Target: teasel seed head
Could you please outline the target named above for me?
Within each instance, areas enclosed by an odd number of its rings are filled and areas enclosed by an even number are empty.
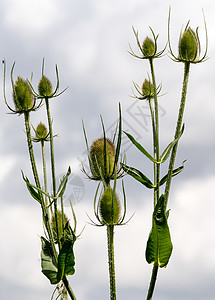
[[[109,186],[108,186],[106,187],[105,187],[103,192],[99,200],[99,211],[101,218],[102,222],[106,225],[116,225],[120,222],[121,218],[121,207],[119,199],[115,191]]]

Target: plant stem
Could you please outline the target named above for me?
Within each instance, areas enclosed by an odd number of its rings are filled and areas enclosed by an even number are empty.
[[[48,124],[49,128],[50,142],[50,146],[51,164],[52,175],[53,193],[54,198],[56,195],[56,185],[55,168],[54,150],[53,137],[52,122],[51,117],[49,103],[49,99],[47,98],[45,98],[46,109],[47,113]]]
[[[52,127],[52,123],[49,104],[49,99],[47,98],[45,98],[46,109],[48,122],[50,139],[50,148],[51,164],[52,176],[53,192],[53,196],[56,197],[56,186],[55,167],[54,150],[54,146],[53,139],[54,139]],[[56,223],[57,235],[58,247],[60,251],[61,244],[60,246],[59,233],[58,219],[57,210],[57,199],[55,199],[54,202],[54,210]],[[63,280],[63,282],[67,290],[69,295],[72,300],[76,300],[76,298],[70,285],[66,277]]]
[[[155,158],[156,140],[156,129],[154,117],[154,112],[151,99],[149,99],[149,105],[151,117],[152,123],[153,140],[154,156]],[[154,168],[154,185],[156,185],[156,180],[157,168],[157,164],[155,163],[153,164]],[[154,207],[155,207],[157,200],[157,195],[155,191],[155,188],[154,191]]]
[[[155,128],[153,133],[154,147],[154,157],[158,162],[159,158],[159,119],[158,106],[157,93],[157,89],[155,77],[154,67],[153,62],[153,58],[150,58],[149,60],[151,72],[153,86],[154,102],[154,116]],[[160,164],[154,163],[154,183],[156,187],[154,189],[154,206],[155,206],[159,198],[159,191],[160,171]]]
[[[114,253],[114,225],[107,225],[107,230],[108,248],[108,260],[109,268],[110,286],[110,299],[112,300],[116,300],[116,289],[115,276],[115,272]]]
[[[153,135],[154,157],[156,161],[158,161],[160,156],[159,152],[159,117],[158,106],[157,93],[157,89],[154,70],[153,62],[153,58],[150,58],[149,60],[151,72],[153,86],[154,102],[154,112],[151,102],[151,98],[149,101],[150,110],[152,122]],[[154,162],[154,186],[155,184],[154,193],[154,207],[155,207],[159,199],[159,193],[160,171],[160,164]],[[151,300],[154,290],[157,277],[158,269],[158,264],[157,260],[154,264],[151,277],[147,298],[147,300]]]
[[[53,192],[53,196],[56,197],[56,185],[55,168],[54,149],[53,136],[52,123],[49,104],[49,99],[47,98],[45,98],[46,109],[48,122],[50,139],[50,147],[51,165],[52,176]],[[59,232],[58,222],[57,207],[57,199],[54,199],[54,208],[56,224],[58,246],[60,250]]]
[[[42,160],[43,164],[43,168],[44,184],[44,188],[46,194],[47,192],[47,176],[46,165],[45,150],[44,142],[42,139],[41,144]],[[48,198],[45,194],[46,206],[47,206],[51,203],[48,203],[48,199],[46,198]]]
[[[25,112],[24,115],[25,120],[25,124],[27,139],[28,148],[30,157],[31,165],[35,181],[37,187],[41,189],[39,178],[37,170],[35,158],[33,149],[31,133],[30,126],[30,117],[29,112]],[[51,244],[54,255],[55,264],[56,262],[57,264],[57,256],[56,249],[54,243],[53,233],[51,228],[49,216],[45,202],[43,196],[41,192],[39,192],[39,194],[41,202],[41,206],[43,215],[43,219]]]
[[[148,293],[146,300],[151,300],[153,295],[154,290],[157,277],[158,269],[158,264],[155,262],[153,267],[151,279],[149,288]]]
[[[185,62],[184,71],[183,85],[182,88],[181,101],[179,111],[178,118],[176,126],[175,134],[174,139],[177,139],[179,136],[181,130],[184,112],[185,105],[187,92],[188,83],[190,67],[190,62]],[[165,201],[164,206],[166,210],[169,195],[172,177],[172,176],[177,149],[178,143],[178,141],[173,148],[172,151],[169,164],[168,175],[166,184],[165,189]]]
[[[71,286],[70,286],[68,281],[66,277],[63,279],[64,286],[66,287],[66,288],[69,295],[72,300],[76,300],[76,298],[72,289]]]

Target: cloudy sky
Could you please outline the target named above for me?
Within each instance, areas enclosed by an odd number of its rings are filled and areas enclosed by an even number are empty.
[[[181,28],[189,20],[192,28],[198,27],[203,51],[205,46],[204,26],[202,12],[203,7],[207,21],[209,41],[208,62],[191,66],[188,96],[185,117],[185,132],[180,142],[176,165],[187,159],[185,169],[173,182],[169,203],[170,212],[169,223],[174,249],[170,262],[166,269],[160,269],[154,300],[187,300],[214,299],[215,253],[215,203],[213,193],[215,178],[214,141],[215,113],[214,88],[215,72],[215,35],[213,31],[215,26],[215,2],[211,0],[182,1],[134,0],[90,0],[60,0],[0,0],[0,58],[7,61],[7,97],[11,104],[10,67],[16,61],[14,74],[29,78],[33,71],[33,83],[36,87],[41,74],[41,61],[45,57],[45,73],[55,85],[56,80],[55,75],[55,63],[59,67],[61,89],[68,87],[65,93],[51,103],[54,131],[59,136],[55,139],[56,171],[59,176],[66,172],[69,165],[72,169],[72,175],[65,197],[72,197],[77,218],[79,232],[86,225],[84,232],[75,245],[76,261],[76,274],[69,279],[78,300],[95,300],[108,299],[109,294],[105,228],[97,228],[88,224],[86,212],[93,217],[93,200],[96,184],[88,181],[80,171],[80,161],[86,161],[85,146],[81,123],[83,118],[90,143],[101,134],[100,114],[102,114],[109,137],[111,137],[118,115],[118,102],[122,105],[124,130],[130,131],[150,152],[152,147],[150,122],[146,103],[140,103],[131,98],[133,80],[140,85],[150,71],[147,62],[138,60],[128,54],[129,44],[136,49],[132,26],[139,31],[140,40],[150,34],[149,25],[159,35],[158,44],[161,50],[167,42],[167,19],[169,6],[172,6],[171,27],[172,48],[176,51]],[[0,112],[1,116],[0,136],[1,140],[0,153],[0,191],[1,195],[0,224],[0,300],[21,300],[49,299],[54,288],[40,272],[40,237],[42,233],[40,206],[28,195],[21,177],[21,168],[28,177],[32,178],[25,139],[23,117],[9,114],[3,100],[3,93],[1,92]],[[151,225],[152,203],[152,193],[130,178],[126,176],[125,183],[128,205],[128,217],[135,211],[134,217],[128,224],[115,229],[118,300],[143,299],[146,295],[152,266],[147,264],[144,257],[145,247]],[[173,137],[178,110],[183,72],[183,65],[172,61],[167,56],[155,61],[157,82],[162,84],[164,96],[159,98],[160,112],[161,148],[165,147]],[[123,146],[126,151],[128,164],[138,168],[152,178],[152,166],[123,138]],[[44,108],[32,115],[32,123],[35,127],[41,120],[46,122]],[[35,149],[37,154],[39,166],[41,166],[39,144]],[[3,69],[0,73],[0,82],[3,87]],[[161,170],[165,174],[167,165]]]

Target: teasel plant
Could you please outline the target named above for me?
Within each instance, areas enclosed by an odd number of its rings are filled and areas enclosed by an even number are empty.
[[[24,79],[19,75],[15,82],[13,78],[15,63],[13,65],[11,71],[11,78],[14,109],[9,105],[6,96],[6,63],[4,60],[4,88],[3,86],[5,104],[13,114],[24,115],[25,131],[32,172],[34,179],[34,183],[32,184],[22,170],[22,176],[30,195],[41,205],[43,225],[45,237],[41,236],[41,264],[42,272],[56,288],[51,298],[54,299],[55,292],[58,291],[58,298],[65,300],[69,298],[75,300],[75,295],[70,285],[67,277],[74,274],[75,268],[74,244],[78,237],[76,234],[76,228],[77,222],[71,201],[70,202],[73,221],[73,229],[71,226],[69,220],[64,211],[64,206],[63,197],[71,170],[69,166],[67,173],[62,178],[58,187],[56,183],[54,151],[54,140],[53,127],[49,103],[50,100],[62,94],[62,92],[58,92],[59,88],[59,79],[57,65],[56,70],[57,83],[54,92],[52,89],[52,85],[48,78],[44,75],[44,59],[42,65],[42,77],[38,85],[38,92],[36,92],[32,85],[32,80]],[[44,101],[45,102],[48,124],[48,130],[43,122],[39,122],[35,129],[30,122],[30,115],[42,107]],[[53,192],[48,192],[47,181],[47,163],[45,147],[46,142],[50,145],[50,153],[52,181]],[[41,143],[43,183],[39,175],[37,162],[34,150],[34,143]],[[32,136],[32,127],[34,132]]]
[[[103,120],[101,116],[101,121],[103,132],[103,137],[99,138],[92,142],[91,146],[89,146],[85,129],[83,124],[84,137],[85,139],[87,150],[90,169],[91,174],[88,174],[83,166],[82,170],[87,177],[91,180],[98,181],[98,185],[94,197],[94,212],[97,222],[94,221],[89,217],[91,224],[99,227],[106,226],[107,232],[108,256],[110,291],[110,300],[116,300],[117,296],[116,287],[115,262],[114,247],[114,230],[115,226],[120,226],[126,224],[129,220],[125,221],[126,213],[126,197],[124,185],[122,180],[122,195],[121,200],[117,193],[117,181],[124,176],[124,172],[119,163],[121,144],[122,129],[121,112],[121,107],[119,103],[119,121],[114,134],[113,140],[106,137],[106,134]],[[115,148],[115,141],[117,133],[118,129],[118,137]],[[120,160],[125,163],[125,154]]]
[[[178,174],[183,170],[185,161],[179,167],[175,168],[175,160],[179,141],[184,131],[183,117],[187,95],[188,83],[191,64],[203,63],[207,58],[208,41],[206,24],[204,16],[204,21],[206,37],[206,45],[204,54],[200,58],[200,42],[198,32],[198,27],[195,31],[190,27],[188,22],[184,30],[182,30],[179,38],[178,49],[178,56],[175,55],[172,49],[170,38],[170,10],[169,8],[168,27],[168,41],[169,55],[173,61],[182,63],[184,66],[184,72],[180,105],[176,125],[174,138],[166,147],[162,152],[160,151],[159,126],[159,122],[158,95],[161,90],[161,85],[157,85],[155,76],[154,63],[154,59],[160,58],[164,54],[166,47],[159,52],[157,43],[158,37],[150,27],[152,38],[146,37],[142,45],[140,42],[138,32],[133,29],[137,44],[140,54],[135,54],[131,47],[129,52],[134,57],[139,59],[148,60],[150,69],[150,74],[144,81],[141,88],[138,84],[134,83],[135,92],[133,97],[139,100],[148,102],[152,125],[153,154],[151,155],[132,135],[127,132],[125,134],[136,148],[148,159],[152,162],[153,166],[154,180],[150,180],[143,172],[126,164],[121,163],[123,170],[146,187],[153,190],[153,194],[154,210],[152,216],[152,228],[147,242],[145,256],[148,263],[153,263],[153,268],[146,300],[152,299],[159,268],[166,267],[169,261],[173,249],[168,222],[169,211],[167,207],[172,178]],[[160,178],[160,169],[163,163],[169,161],[168,172],[164,177]],[[164,192],[161,194],[161,187],[165,184]]]

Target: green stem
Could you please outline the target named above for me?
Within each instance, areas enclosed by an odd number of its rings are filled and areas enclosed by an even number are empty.
[[[41,141],[41,148],[42,156],[43,168],[44,184],[44,188],[46,194],[47,192],[47,176],[46,165],[45,150],[44,141]],[[47,206],[51,203],[48,203],[48,198],[45,194],[46,206]]]
[[[154,100],[154,110],[155,130],[155,135],[153,139],[154,139],[154,157],[158,162],[159,158],[159,117],[158,106],[157,93],[157,89],[155,77],[154,67],[153,62],[153,58],[150,58],[149,60],[151,72],[153,86]],[[160,171],[160,164],[154,163],[154,171],[155,169],[154,176],[154,183],[156,187],[154,189],[154,204],[155,206],[159,198],[159,191]]]
[[[159,151],[159,117],[158,106],[157,93],[157,89],[154,70],[153,62],[153,58],[150,58],[149,60],[151,72],[153,88],[154,100],[154,111],[151,103],[151,99],[149,102],[151,115],[153,132],[153,136],[154,156],[155,160],[158,161],[160,156]],[[154,207],[155,207],[159,199],[159,193],[160,171],[160,164],[154,163],[154,186],[155,184],[154,193]],[[151,300],[154,291],[155,285],[157,278],[158,268],[158,264],[159,263],[155,262],[153,268],[147,298],[147,300]]]
[[[55,168],[54,150],[53,136],[52,123],[49,104],[49,99],[47,98],[45,98],[46,109],[47,113],[48,123],[49,128],[50,142],[50,146],[51,164],[52,175],[53,193],[54,198],[56,195],[56,185]]]
[[[50,147],[51,165],[52,176],[53,192],[53,196],[56,197],[56,183],[55,168],[54,149],[53,136],[52,123],[49,104],[49,99],[47,98],[45,98],[46,109],[48,122],[50,139]],[[60,250],[59,232],[58,220],[57,209],[57,199],[55,199],[54,202],[54,208],[56,224],[57,238],[59,248]]]
[[[69,295],[72,300],[76,300],[76,298],[72,289],[71,286],[70,286],[68,281],[66,277],[63,279],[64,286],[66,287],[66,288]]]
[[[30,126],[30,117],[29,112],[25,112],[24,114],[25,124],[27,139],[28,148],[30,157],[31,165],[35,181],[37,187],[41,189],[39,178],[37,170],[35,158],[33,148],[31,133]],[[53,233],[51,228],[49,216],[45,202],[43,196],[41,192],[39,192],[39,194],[41,201],[41,206],[43,215],[43,219],[48,235],[50,239],[51,244],[54,255],[55,262],[57,263],[57,254],[56,249],[54,243]]]
[[[178,117],[175,133],[174,139],[177,139],[179,136],[181,130],[184,112],[185,105],[187,92],[188,83],[190,67],[190,62],[185,62],[184,74],[182,90],[181,100]],[[172,177],[176,155],[178,145],[178,141],[173,148],[172,151],[169,164],[168,175],[166,184],[165,189],[165,208],[166,210],[169,195]]]
[[[156,263],[154,263],[153,270],[152,269],[152,274],[149,288],[148,293],[146,300],[151,300],[153,295],[154,290],[157,277],[158,269],[158,264]]]
[[[152,123],[153,139],[154,156],[155,158],[155,154],[156,144],[155,146],[156,140],[156,129],[154,117],[154,112],[151,99],[149,99],[149,105],[151,117]],[[155,163],[153,164],[154,168],[154,183],[156,186],[156,180],[157,168],[157,164]],[[157,196],[154,188],[154,207],[155,207],[157,200]]]
[[[112,300],[116,300],[116,287],[115,276],[115,272],[114,253],[114,225],[107,225],[107,230],[108,248],[108,259],[109,269],[110,287],[110,299]]]
[[[54,145],[53,141],[54,137],[53,136],[52,123],[49,104],[49,99],[47,98],[45,98],[45,100],[47,115],[49,129],[50,141],[50,148],[51,164],[52,176],[53,192],[53,196],[56,197],[56,185],[55,168],[54,149]],[[54,202],[54,210],[56,223],[57,235],[58,247],[60,251],[59,229],[58,223],[57,206],[57,199],[55,199]],[[67,290],[69,295],[72,300],[76,300],[76,298],[70,285],[66,277],[63,280],[63,282]]]

